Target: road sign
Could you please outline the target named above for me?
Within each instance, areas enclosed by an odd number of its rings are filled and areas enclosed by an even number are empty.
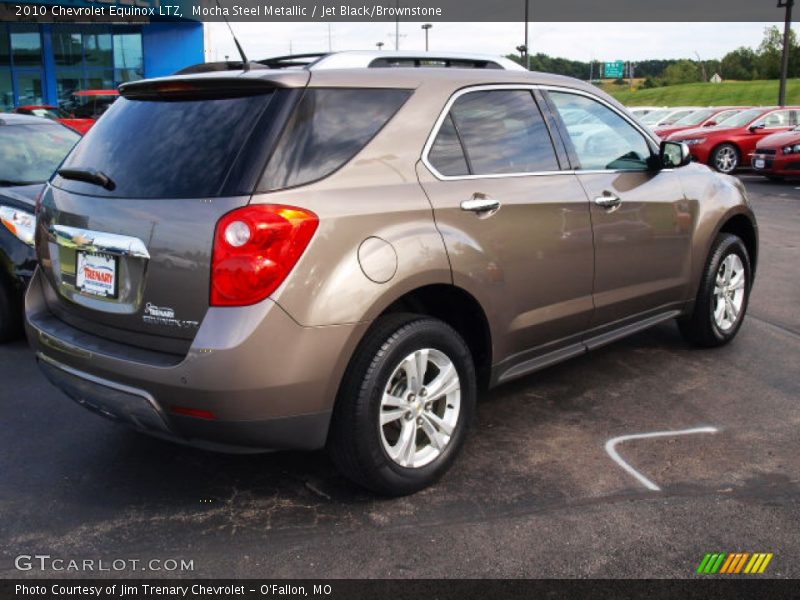
[[[619,61],[607,62],[604,63],[604,78],[616,79],[624,77],[624,61],[618,60]]]

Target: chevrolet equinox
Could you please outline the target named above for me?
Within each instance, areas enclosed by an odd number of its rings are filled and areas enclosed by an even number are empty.
[[[406,495],[431,484],[447,470],[463,445],[480,390],[501,384],[673,318],[688,341],[706,347],[729,343],[742,325],[756,266],[758,228],[741,183],[691,161],[685,144],[661,142],[623,108],[596,87],[571,78],[485,66],[481,68],[315,68],[256,63],[246,69],[227,66],[122,85],[120,96],[62,164],[40,197],[35,235],[39,266],[26,297],[26,326],[40,366],[50,381],[85,408],[153,435],[205,448],[236,452],[328,448],[335,464],[348,478],[381,494]]]

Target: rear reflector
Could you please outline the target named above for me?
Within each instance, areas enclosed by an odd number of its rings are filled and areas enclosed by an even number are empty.
[[[214,241],[211,278],[210,305],[215,306],[240,306],[251,305],[263,300],[273,293],[285,279],[301,256],[314,234],[318,225],[318,218],[314,213],[300,208],[280,205],[250,205],[225,214],[217,224]]]
[[[216,417],[213,412],[205,410],[191,408],[178,406],[171,406],[170,410],[173,414],[208,420],[216,420]]]

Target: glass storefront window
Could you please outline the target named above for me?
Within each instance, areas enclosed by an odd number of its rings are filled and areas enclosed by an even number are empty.
[[[86,85],[85,89],[114,89],[113,70],[109,69],[93,69],[87,71],[85,81]]]
[[[17,70],[16,74],[17,92],[17,101],[18,105],[43,105],[42,82],[41,74],[37,71]]]
[[[59,104],[70,100],[73,92],[84,88],[82,85],[82,69],[71,69],[57,68],[56,73],[56,85]]]
[[[58,66],[69,66],[80,65],[83,59],[82,48],[82,38],[80,33],[76,32],[54,30],[52,34],[52,40],[55,64]]]
[[[10,32],[10,44],[13,63],[14,67],[37,67],[42,65],[41,36],[37,26],[23,26],[15,25]]]
[[[141,69],[143,65],[142,41],[140,33],[130,33],[126,34],[114,34],[114,67],[118,69]]]
[[[86,67],[113,67],[112,57],[112,38],[110,33],[83,33],[83,40],[84,60]]]
[[[10,56],[7,32],[4,27],[0,23],[0,66],[6,66],[10,65]]]
[[[10,110],[14,105],[13,90],[11,74],[11,69],[8,67],[0,66],[0,111],[5,112]],[[0,34],[5,33],[0,30]]]

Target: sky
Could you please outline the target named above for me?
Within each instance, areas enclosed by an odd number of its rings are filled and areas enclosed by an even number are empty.
[[[763,29],[773,23],[530,23],[530,53],[542,52],[549,55],[585,61],[628,60],[636,61],[661,58],[697,58],[697,53],[704,60],[719,58],[739,46],[757,47],[763,36]],[[256,59],[291,53],[322,52],[329,50],[329,23],[263,23],[233,22],[232,26],[250,59]],[[499,55],[513,53],[516,46],[523,44],[524,28],[523,23],[434,23],[430,33],[430,50],[438,51],[478,52]],[[379,23],[330,23],[330,46],[331,50],[376,49],[376,42],[385,42],[384,50],[394,50],[396,25],[392,22]],[[208,23],[207,60],[224,60],[225,56],[238,57],[226,25],[222,23]],[[400,50],[425,50],[425,37],[420,23],[400,22]]]

